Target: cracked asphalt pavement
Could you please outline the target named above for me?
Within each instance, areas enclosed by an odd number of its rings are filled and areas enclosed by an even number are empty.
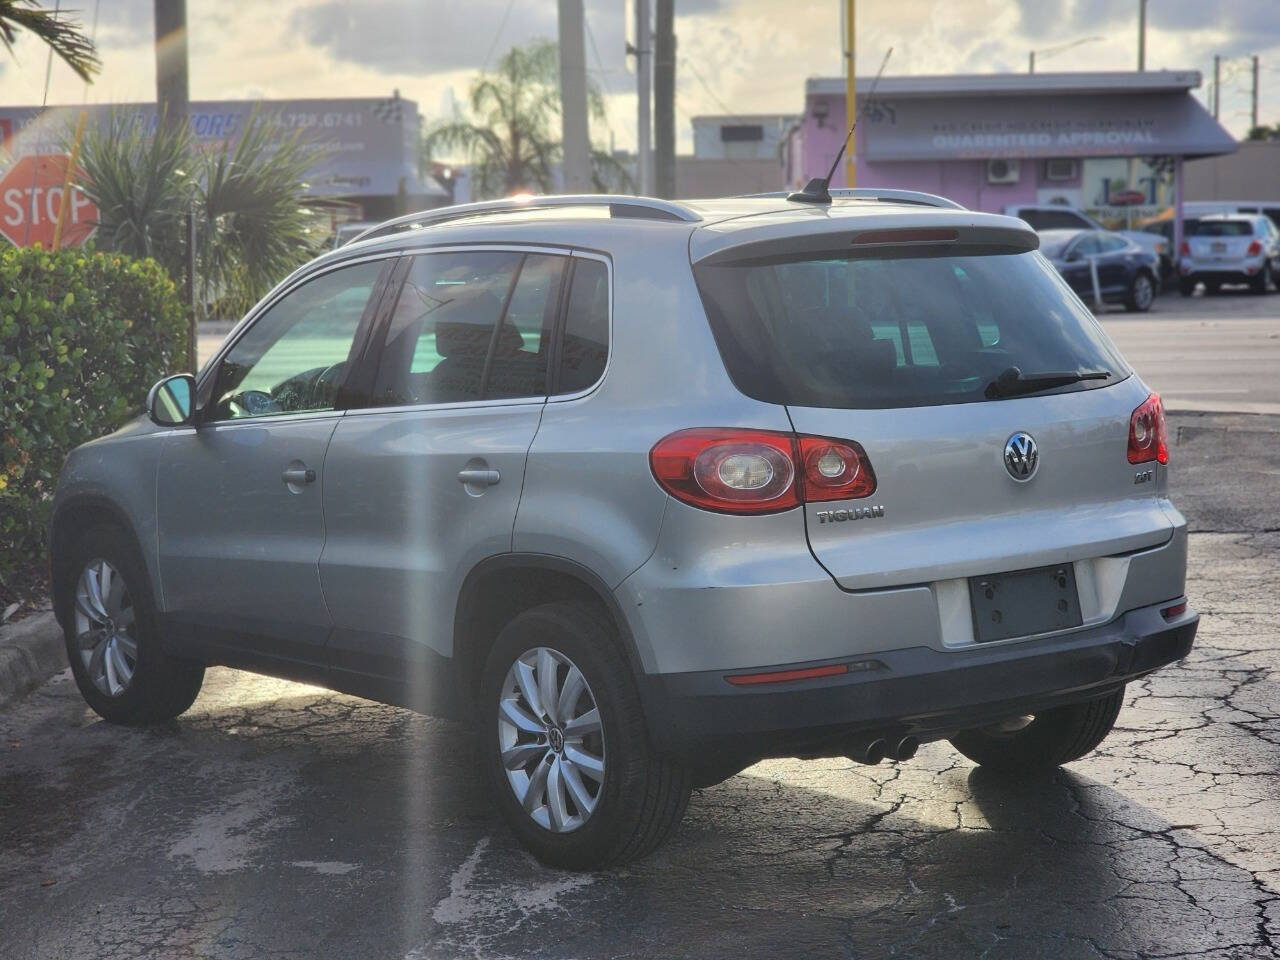
[[[0,716],[0,956],[8,958],[148,958],[761,957],[1200,957],[1234,960],[1280,956],[1280,443],[1280,417],[1174,416],[1174,495],[1193,523],[1189,595],[1204,616],[1196,646],[1188,660],[1131,686],[1117,729],[1097,754],[1046,777],[1011,782],[978,769],[944,744],[927,744],[911,762],[868,767],[842,760],[766,762],[693,797],[684,825],[662,850],[624,870],[572,875],[545,869],[518,849],[482,792],[465,727],[321,690],[222,669],[211,670],[195,707],[176,723],[153,729],[112,728],[87,711],[66,673]]]

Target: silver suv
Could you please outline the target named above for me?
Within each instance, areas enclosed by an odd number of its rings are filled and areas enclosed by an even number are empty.
[[[847,756],[864,763],[908,760],[922,742],[946,739],[974,762],[1006,771],[1051,767],[1089,754],[1112,729],[1127,683],[1187,654],[1199,620],[1185,599],[1186,523],[1167,498],[1167,442],[1162,407],[1045,259],[1026,224],[922,194],[850,190],[823,204],[776,196],[681,203],[622,197],[552,197],[457,207],[394,221],[296,271],[244,319],[199,374],[166,378],[151,391],[147,416],[72,453],[60,479],[51,534],[55,598],[76,680],[91,708],[112,722],[173,719],[194,702],[207,664],[242,667],[472,722],[495,802],[519,839],[547,863],[578,868],[622,861],[651,851],[679,822],[692,788],[714,784],[762,758]]]
[[[1280,232],[1266,215],[1219,214],[1205,216],[1190,226],[1187,237],[1183,240],[1179,268],[1179,288],[1182,295],[1191,295],[1199,282],[1204,281],[1207,294],[1217,293],[1223,284],[1248,284],[1253,293],[1264,294],[1274,285],[1280,285]]]

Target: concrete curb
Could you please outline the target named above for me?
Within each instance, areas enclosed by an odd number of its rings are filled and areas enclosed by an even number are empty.
[[[68,666],[62,632],[51,610],[32,615],[10,626],[0,627],[0,710],[5,708]]]

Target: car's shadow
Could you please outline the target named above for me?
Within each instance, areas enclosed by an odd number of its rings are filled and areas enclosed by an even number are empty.
[[[823,956],[1142,956],[1234,948],[1222,957],[1268,956],[1256,903],[1266,898],[1249,874],[1199,847],[1194,838],[1089,777],[1069,770],[1013,782],[976,769],[943,745],[929,745],[911,763],[868,768],[841,760],[768,762],[694,796],[683,826],[657,854],[623,869],[577,875],[544,869],[517,847],[496,816],[475,771],[471,738],[464,726],[229,671],[213,671],[206,693],[187,717],[165,728],[125,730],[88,719],[71,690],[29,707],[48,749],[5,770],[4,834],[10,843],[0,874],[0,912],[9,942],[31,944],[30,957],[85,955],[368,957]]]

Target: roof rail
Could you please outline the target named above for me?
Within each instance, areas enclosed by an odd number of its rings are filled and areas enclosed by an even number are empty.
[[[494,213],[515,212],[528,209],[541,209],[562,207],[607,206],[612,217],[668,220],[696,222],[703,218],[683,204],[652,198],[623,195],[588,194],[584,195],[556,195],[517,197],[448,206],[394,218],[378,224],[357,235],[351,243],[402,230],[422,228],[454,220]]]
[[[853,199],[912,204],[962,210],[967,209],[952,200],[936,195],[918,191],[883,188],[833,188],[828,191],[833,199]],[[775,191],[764,193],[745,195],[744,198],[787,198],[788,191]]]

